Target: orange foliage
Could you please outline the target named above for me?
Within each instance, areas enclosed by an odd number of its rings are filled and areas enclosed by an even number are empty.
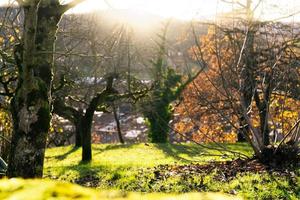
[[[239,80],[240,68],[235,67],[239,56],[239,49],[231,46],[232,44],[228,36],[220,35],[211,27],[208,34],[199,38],[199,46],[194,46],[190,48],[189,53],[193,59],[208,66],[205,71],[198,76],[186,89],[182,94],[183,98],[181,104],[175,108],[175,115],[179,117],[175,121],[175,130],[180,133],[198,142],[235,142],[237,139],[237,132],[239,128],[239,118],[241,113],[239,86]],[[271,97],[271,102],[269,108],[269,113],[270,119],[269,123],[271,130],[275,129],[280,130],[285,134],[291,128],[293,124],[300,116],[300,101],[294,99],[275,92]],[[254,127],[259,128],[259,112],[253,100],[251,111],[249,115]],[[268,68],[263,63],[261,66],[261,72],[267,73]],[[230,37],[242,38],[238,33]]]

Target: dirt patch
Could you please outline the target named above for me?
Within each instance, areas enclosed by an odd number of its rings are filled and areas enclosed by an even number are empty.
[[[78,184],[82,186],[88,187],[92,187],[95,188],[99,186],[100,181],[99,177],[98,177],[94,175],[85,175],[87,176],[80,177],[74,180],[74,183]]]
[[[181,166],[175,165],[159,165],[153,169],[153,173],[156,179],[164,179],[168,178],[172,176],[180,176],[182,177],[194,175],[206,175],[214,173],[214,179],[221,181],[226,181],[234,179],[237,175],[237,174],[249,172],[254,173],[274,173],[281,176],[295,176],[296,167],[292,167],[288,168],[284,167],[272,167],[268,165],[265,165],[257,160],[253,159],[246,160],[238,159],[233,161],[217,162],[211,162],[208,164],[197,164],[179,165]]]

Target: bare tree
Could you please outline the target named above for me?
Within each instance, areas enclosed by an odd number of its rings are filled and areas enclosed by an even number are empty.
[[[194,111],[198,114],[204,111],[210,111],[206,115],[211,115],[231,126],[236,131],[240,131],[248,142],[253,147],[255,154],[262,162],[271,163],[278,163],[283,162],[287,159],[289,161],[296,161],[298,157],[299,134],[295,131],[299,124],[297,118],[292,121],[284,121],[291,119],[282,117],[280,124],[275,113],[279,110],[289,109],[293,112],[297,113],[298,107],[293,107],[286,102],[288,98],[298,101],[295,86],[291,84],[299,81],[299,75],[296,75],[299,68],[299,48],[298,44],[299,38],[299,27],[297,24],[293,26],[279,22],[263,22],[251,20],[235,20],[234,27],[231,22],[226,22],[222,25],[211,25],[210,36],[203,37],[200,41],[196,39],[197,44],[193,49],[194,56],[199,62],[207,66],[207,70],[199,76],[197,80],[193,82],[193,87],[198,104]],[[281,129],[286,136],[286,141],[279,144],[273,143],[270,138],[271,126],[273,130]],[[205,124],[200,121],[194,123],[201,127]],[[209,92],[207,87],[203,88],[205,84],[211,88]],[[281,103],[277,105],[273,102],[278,102],[279,98]],[[288,127],[284,124],[290,124]],[[197,112],[198,108],[201,112]]]
[[[130,99],[135,101],[140,97],[147,93],[148,89],[141,84],[134,83],[135,78],[131,74],[127,73],[128,65],[135,64],[128,61],[130,57],[128,50],[128,35],[130,34],[124,26],[114,26],[106,30],[110,33],[98,35],[102,28],[99,24],[92,27],[85,27],[88,21],[97,23],[99,19],[97,15],[93,16],[91,13],[91,17],[88,15],[78,20],[85,23],[75,27],[71,25],[67,29],[62,30],[62,34],[69,33],[70,38],[61,39],[65,46],[61,47],[61,54],[57,60],[57,64],[61,67],[56,69],[62,76],[61,81],[57,81],[57,90],[54,94],[54,108],[53,112],[70,121],[74,124],[76,135],[76,147],[82,147],[82,161],[90,161],[92,158],[92,151],[91,147],[92,137],[92,126],[95,111],[114,112],[115,104],[121,99]],[[81,44],[73,42],[81,40]],[[70,75],[69,69],[73,69]],[[71,79],[73,83],[67,83]],[[120,123],[117,128],[120,130]],[[79,40],[76,40],[77,36]]]

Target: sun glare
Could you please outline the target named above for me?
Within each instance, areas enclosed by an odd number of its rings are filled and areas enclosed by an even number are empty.
[[[230,12],[235,9],[239,9],[238,4],[236,8],[230,4],[225,3],[221,0],[86,0],[88,1],[78,6],[74,10],[77,12],[88,12],[94,10],[101,9],[105,10],[110,9],[124,9],[139,13],[144,12],[166,18],[175,18],[185,20],[196,19],[213,19],[217,14]],[[262,19],[269,20],[279,18],[285,15],[293,14],[293,11],[300,11],[300,0],[267,0],[261,1],[257,0],[253,0],[254,7],[258,4],[260,5],[256,11],[256,16]],[[300,20],[299,14],[293,17],[297,20]],[[241,3],[245,3],[245,0],[240,0]]]
[[[183,20],[198,19],[214,19],[219,13],[228,13],[234,10],[237,10],[241,8],[237,3],[235,8],[229,3],[225,3],[221,0],[87,0],[70,11],[76,13],[89,12],[97,10],[121,10],[119,9],[130,11],[132,16],[137,13],[145,13],[167,18],[174,18]],[[300,0],[252,0],[254,8],[258,3],[259,5],[255,15],[259,18],[265,20],[272,20],[291,15],[292,17],[288,18],[287,21],[291,20],[300,21]],[[15,0],[0,0],[0,5],[3,5],[15,2]],[[232,2],[238,2],[245,5],[246,0],[235,0]],[[61,0],[62,4],[73,0]],[[297,13],[297,16],[292,14]]]
[[[208,1],[200,0],[88,0],[88,1],[78,6],[73,10],[76,12],[88,12],[93,10],[102,9],[104,10],[109,9],[125,9],[130,10],[133,12],[145,12],[162,17],[167,18],[175,18],[185,20],[191,19],[199,15],[204,17],[207,16],[212,16],[216,11],[216,0],[212,0]],[[205,7],[204,9],[203,5],[205,1]]]

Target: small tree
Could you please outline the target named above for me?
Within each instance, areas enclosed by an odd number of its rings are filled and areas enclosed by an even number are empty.
[[[298,155],[299,133],[297,129],[299,125],[299,117],[298,108],[300,103],[295,92],[298,91],[299,81],[299,67],[297,62],[299,58],[298,45],[299,36],[292,33],[299,28],[282,23],[262,22],[251,23],[251,27],[247,28],[249,24],[240,21],[239,26],[235,27],[213,25],[209,34],[200,38],[199,43],[190,50],[194,57],[209,67],[191,84],[186,92],[182,107],[188,105],[187,114],[192,120],[193,125],[199,129],[201,134],[210,133],[213,128],[219,132],[231,131],[241,131],[249,144],[253,147],[256,157],[261,161],[267,163],[280,163],[286,161],[297,161]],[[270,132],[282,131],[285,136],[281,143],[271,140]],[[214,135],[208,135],[211,141],[215,140]],[[294,82],[298,83],[292,86]]]
[[[130,57],[130,51],[127,47],[129,34],[123,26],[105,30],[110,33],[100,35],[98,34],[102,27],[99,24],[92,27],[85,27],[88,20],[95,24],[99,20],[97,14],[90,19],[90,15],[85,15],[75,23],[82,24],[76,28],[66,25],[62,32],[69,32],[69,38],[59,37],[59,40],[70,41],[64,50],[65,46],[59,46],[64,53],[57,62],[57,74],[62,75],[61,81],[57,82],[55,92],[53,93],[54,99],[54,106],[53,113],[67,119],[74,124],[76,137],[75,146],[82,147],[82,161],[92,161],[92,126],[95,111],[114,112],[115,101],[123,99],[137,99],[149,90],[141,84],[134,83],[134,78],[130,74],[125,74],[124,71],[127,73],[127,56]],[[81,44],[72,42],[77,37],[81,37]],[[72,73],[67,73],[71,70]]]
[[[169,127],[169,123],[172,117],[173,110],[172,103],[180,97],[181,93],[189,83],[193,81],[198,75],[201,71],[200,69],[194,76],[190,75],[187,78],[180,74],[179,74],[166,63],[166,59],[167,49],[166,50],[168,24],[164,27],[162,35],[158,35],[159,39],[161,40],[158,44],[158,49],[157,58],[152,62],[152,68],[154,76],[153,82],[153,86],[152,90],[145,101],[142,103],[143,109],[143,114],[147,120],[149,127],[149,138],[151,142],[156,143],[166,143],[168,140]]]

